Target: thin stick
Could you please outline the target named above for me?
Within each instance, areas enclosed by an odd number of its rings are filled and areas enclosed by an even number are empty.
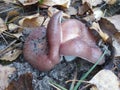
[[[74,82],[72,81],[76,82],[80,81],[86,83],[91,83],[89,81],[79,80],[69,80],[64,83]]]
[[[8,44],[8,43],[4,36],[0,33],[1,37],[2,37],[6,44],[7,46]]]
[[[4,52],[11,46],[18,40],[15,40],[12,42],[7,46],[6,47],[4,50],[0,51],[0,55]]]
[[[74,75],[74,78],[70,87],[70,90],[73,90],[75,83],[75,81],[77,77],[77,68]]]
[[[53,84],[49,83],[49,85],[50,85],[56,89],[58,90],[62,90]]]

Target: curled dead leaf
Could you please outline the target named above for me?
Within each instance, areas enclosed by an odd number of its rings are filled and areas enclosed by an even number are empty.
[[[9,81],[9,75],[13,74],[16,70],[14,67],[6,66],[4,66],[0,65],[0,90],[5,90],[6,86],[7,87],[9,83],[8,79]]]
[[[21,45],[21,43],[16,43],[17,40],[15,40],[12,42],[2,50],[0,50],[0,60],[12,61],[17,59],[16,58],[22,53],[22,52],[23,51],[17,48],[15,48]]]
[[[44,21],[44,17],[39,15],[40,14],[36,14],[29,16],[25,16],[24,18],[19,21],[19,24],[23,27],[36,27],[40,26],[43,22]]]
[[[120,90],[120,86],[118,85],[120,85],[120,81],[116,75],[111,71],[109,70],[104,70],[106,69],[99,71],[90,81],[90,83],[96,85],[97,89],[100,90]]]
[[[44,5],[49,6],[59,5],[66,8],[69,8],[71,0],[45,0],[41,3]]]
[[[22,50],[16,49],[12,50],[14,48],[11,47],[6,50],[11,50],[9,51],[7,52],[0,57],[0,60],[11,61],[16,60],[16,59],[22,52]]]

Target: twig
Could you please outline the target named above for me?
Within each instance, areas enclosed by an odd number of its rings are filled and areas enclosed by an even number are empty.
[[[16,44],[14,43],[18,40],[15,40],[12,42],[7,46],[6,47],[4,50],[0,51],[0,57],[1,55],[1,54],[5,52],[8,48],[14,44]]]
[[[62,90],[53,84],[49,83],[49,85],[50,85],[58,90]]]
[[[70,90],[73,90],[75,83],[75,81],[77,77],[77,68],[74,75],[74,78],[70,87]]]
[[[2,37],[6,44],[7,46],[8,44],[8,43],[4,36],[0,33],[1,37]]]

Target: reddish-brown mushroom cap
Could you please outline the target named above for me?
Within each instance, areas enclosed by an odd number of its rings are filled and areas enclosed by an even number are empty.
[[[30,34],[27,38],[24,45],[23,53],[26,60],[32,65],[42,71],[47,71],[51,69],[57,64],[60,62],[60,55],[75,56],[80,57],[89,61],[90,62],[95,63],[98,59],[101,56],[102,52],[98,46],[96,45],[95,38],[94,38],[92,33],[90,33],[90,32],[83,23],[77,20],[73,19],[68,20],[62,23],[59,23],[60,17],[61,19],[62,12],[57,12],[50,20],[47,29],[43,27],[40,27],[35,30],[32,32]],[[104,59],[99,63],[100,64],[104,63]]]
[[[101,56],[102,52],[98,46],[97,47],[95,39],[93,35],[83,23],[79,21],[74,19],[69,19],[71,20],[68,20],[62,23],[62,35],[63,33],[62,38],[62,42],[60,48],[60,54],[70,56],[75,56],[80,57],[84,59],[89,61],[90,62],[95,63],[98,59]],[[104,62],[104,60],[103,60],[98,64],[103,64]]]

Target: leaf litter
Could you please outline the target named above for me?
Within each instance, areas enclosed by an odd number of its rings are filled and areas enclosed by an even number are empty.
[[[114,15],[110,17],[106,17],[105,15],[106,13],[104,9],[103,11],[101,6],[100,8],[100,5],[106,6],[107,4],[109,5],[113,5],[118,1],[114,0],[86,0],[82,0],[82,4],[80,1],[75,0],[74,2],[79,2],[78,8],[74,8],[74,5],[71,5],[72,0],[63,0],[59,1],[55,0],[45,0],[41,1],[41,3],[37,0],[18,0],[23,6],[21,7],[31,6],[37,3],[39,3],[39,6],[43,5],[43,6],[47,7],[47,9],[43,7],[38,7],[43,9],[43,14],[47,13],[45,14],[49,15],[47,17],[43,15],[36,13],[36,14],[24,16],[24,15],[23,11],[19,13],[23,13],[23,17],[19,18],[16,18],[12,12],[12,14],[6,13],[8,14],[5,20],[0,19],[0,31],[1,35],[3,35],[2,41],[7,42],[7,46],[5,43],[4,47],[6,47],[0,51],[1,56],[0,60],[4,61],[11,61],[16,60],[18,61],[11,62],[10,66],[14,66],[16,68],[17,72],[13,74],[14,79],[16,79],[14,75],[19,75],[18,80],[11,81],[11,84],[8,84],[8,74],[5,78],[5,82],[2,88],[6,88],[7,86],[9,87],[5,90],[13,90],[12,88],[20,85],[16,85],[19,81],[21,87],[26,87],[23,83],[28,81],[29,79],[31,83],[26,83],[28,88],[30,87],[33,82],[34,87],[31,87],[31,90],[38,90],[38,88],[41,90],[51,90],[52,87],[49,86],[49,80],[59,81],[55,82],[65,87],[67,86],[64,82],[66,80],[74,78],[74,74],[72,73],[76,70],[75,67],[79,68],[78,73],[85,72],[86,72],[90,69],[85,69],[86,65],[85,66],[84,68],[80,69],[79,63],[80,63],[84,62],[80,59],[73,61],[67,62],[63,60],[62,63],[61,63],[52,70],[48,72],[41,72],[35,69],[31,66],[22,58],[20,58],[22,53],[22,49],[17,47],[22,46],[23,42],[20,39],[21,35],[22,37],[24,36],[23,32],[24,32],[26,27],[28,30],[32,30],[28,28],[34,28],[41,25],[45,25],[47,28],[47,25],[49,21],[51,16],[56,12],[60,10],[64,11],[64,16],[68,18],[76,18],[81,20],[85,20],[88,24],[92,24],[87,28],[92,29],[91,32],[94,31],[98,34],[99,34],[101,40],[103,40],[103,44],[109,43],[110,45],[110,42],[106,40],[111,39],[112,41],[111,46],[114,47],[115,53],[112,61],[113,61],[112,65],[115,65],[115,60],[116,58],[120,59],[120,49],[119,51],[120,43],[120,36],[119,34],[120,30],[119,19],[120,15]],[[118,77],[114,74],[116,72],[114,71],[112,72],[110,67],[109,70],[104,70],[104,68],[101,68],[103,69],[97,71],[98,73],[91,76],[93,77],[90,81],[90,83],[94,84],[96,86],[91,88],[91,90],[96,89],[94,88],[101,90],[114,90],[112,89],[118,90],[120,89],[119,85],[119,81]],[[9,41],[7,38],[15,40],[16,42],[12,44],[7,41]],[[12,3],[11,1],[3,0],[6,3]],[[12,18],[10,17],[13,16],[17,19],[14,19],[13,18],[10,22],[8,21]],[[33,76],[33,78],[31,78],[31,74],[27,74],[27,72],[31,72]],[[109,83],[105,86],[101,83],[104,83],[107,82]],[[85,61],[85,65],[87,63],[88,66],[90,66],[90,63],[86,62]],[[30,77],[25,79],[26,81],[23,80],[24,77]],[[1,75],[0,80],[4,79]],[[3,66],[2,66],[1,70],[4,70]],[[78,74],[77,76],[79,77],[82,75]],[[65,78],[64,75],[69,75]],[[76,61],[78,64],[79,65],[76,65]],[[15,2],[13,2],[17,4],[19,3]],[[111,85],[113,89],[110,88]],[[64,58],[62,59],[66,59],[68,58]],[[12,74],[13,72],[9,73]],[[17,24],[16,21],[16,20],[17,20]],[[113,82],[108,82],[111,81]]]

